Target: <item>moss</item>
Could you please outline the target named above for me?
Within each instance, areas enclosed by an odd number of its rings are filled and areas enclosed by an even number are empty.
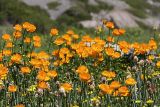
[[[61,3],[54,1],[56,2],[51,2],[47,4],[48,8],[51,9],[56,9],[60,4]]]

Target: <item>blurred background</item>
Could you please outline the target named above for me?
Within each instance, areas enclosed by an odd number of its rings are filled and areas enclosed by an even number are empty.
[[[110,20],[115,22],[116,26],[119,27],[130,29],[142,29],[147,30],[153,28],[153,26],[159,26],[160,24],[160,0],[0,0],[0,33],[4,33],[9,29],[15,24],[17,23],[21,23],[25,21],[28,21],[37,25],[38,27],[38,31],[42,33],[46,33],[52,27],[56,27],[62,30],[69,29],[67,28],[80,29],[84,29],[88,31],[93,31],[91,30],[100,24],[101,24],[101,20],[104,19]]]

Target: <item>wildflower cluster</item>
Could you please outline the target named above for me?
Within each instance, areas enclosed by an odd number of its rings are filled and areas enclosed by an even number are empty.
[[[36,26],[28,22],[23,23],[22,25],[18,24],[14,26],[14,30],[13,34],[3,34],[2,37],[0,53],[0,106],[23,107],[91,107],[107,107],[105,106],[117,107],[125,105],[129,107],[144,106],[156,106],[160,105],[160,77],[159,79],[160,71],[160,60],[157,50],[158,46],[153,37],[146,43],[129,43],[124,40],[119,40],[120,36],[125,36],[125,30],[121,28],[115,28],[114,23],[104,20],[102,27],[97,28],[98,37],[91,38],[90,35],[80,35],[71,30],[69,30],[63,34],[60,34],[59,30],[55,28],[51,29],[50,34],[45,39],[39,36],[35,33],[36,29]],[[44,39],[45,41],[45,50],[43,46]],[[108,32],[107,35],[103,32]]]

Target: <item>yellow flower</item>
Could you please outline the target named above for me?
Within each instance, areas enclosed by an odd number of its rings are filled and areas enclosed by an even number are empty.
[[[154,101],[150,99],[146,101],[147,104],[151,104],[155,102]]]
[[[141,100],[136,100],[135,103],[139,104],[140,102],[141,104]]]
[[[154,55],[149,55],[148,59],[151,60],[153,60],[155,58]]]
[[[159,69],[160,67],[160,62],[159,60],[156,64]]]
[[[26,90],[31,92],[33,91],[37,91],[36,90],[37,85],[32,85]]]

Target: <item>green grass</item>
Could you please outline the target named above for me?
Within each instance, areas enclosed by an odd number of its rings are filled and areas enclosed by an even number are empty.
[[[155,2],[160,2],[160,0],[151,0]]]
[[[132,0],[134,1],[128,0],[122,0],[124,1],[132,7],[129,11],[136,16],[142,18],[146,18],[147,16],[147,14],[146,9],[150,7],[150,5],[145,1],[147,0]]]
[[[35,25],[39,26],[38,31],[43,32],[47,31],[50,27],[53,22],[52,21],[50,18],[48,13],[44,10],[37,6],[29,6],[22,2],[18,0],[0,0],[0,23],[3,24],[4,22],[8,22],[14,25],[14,24],[19,23],[21,23],[25,21],[28,21],[35,24]]]
[[[145,0],[132,0],[134,1],[128,0],[122,0],[124,1],[131,6],[131,9],[129,9],[129,13],[130,12],[134,15],[141,18],[145,18],[149,15],[159,15],[160,7],[157,7],[153,6],[150,4]],[[147,8],[149,11],[152,11],[149,13],[146,12]],[[159,0],[155,0],[153,1],[160,2]]]
[[[79,1],[77,0],[76,3],[77,4],[73,6],[68,10],[61,15],[57,20],[57,22],[61,23],[61,25],[65,26],[69,26],[67,25],[72,26],[79,27],[81,28],[82,26],[76,22],[78,22],[84,20],[90,20],[92,18],[90,14],[91,13],[97,13],[101,11],[102,10],[111,10],[113,7],[106,4],[106,3],[98,1],[96,2],[100,5],[95,6],[97,5],[92,5],[88,4],[88,1],[82,0]]]
[[[51,9],[57,9],[57,7],[61,4],[59,2],[53,1],[55,2],[51,2],[47,4],[48,8]]]

